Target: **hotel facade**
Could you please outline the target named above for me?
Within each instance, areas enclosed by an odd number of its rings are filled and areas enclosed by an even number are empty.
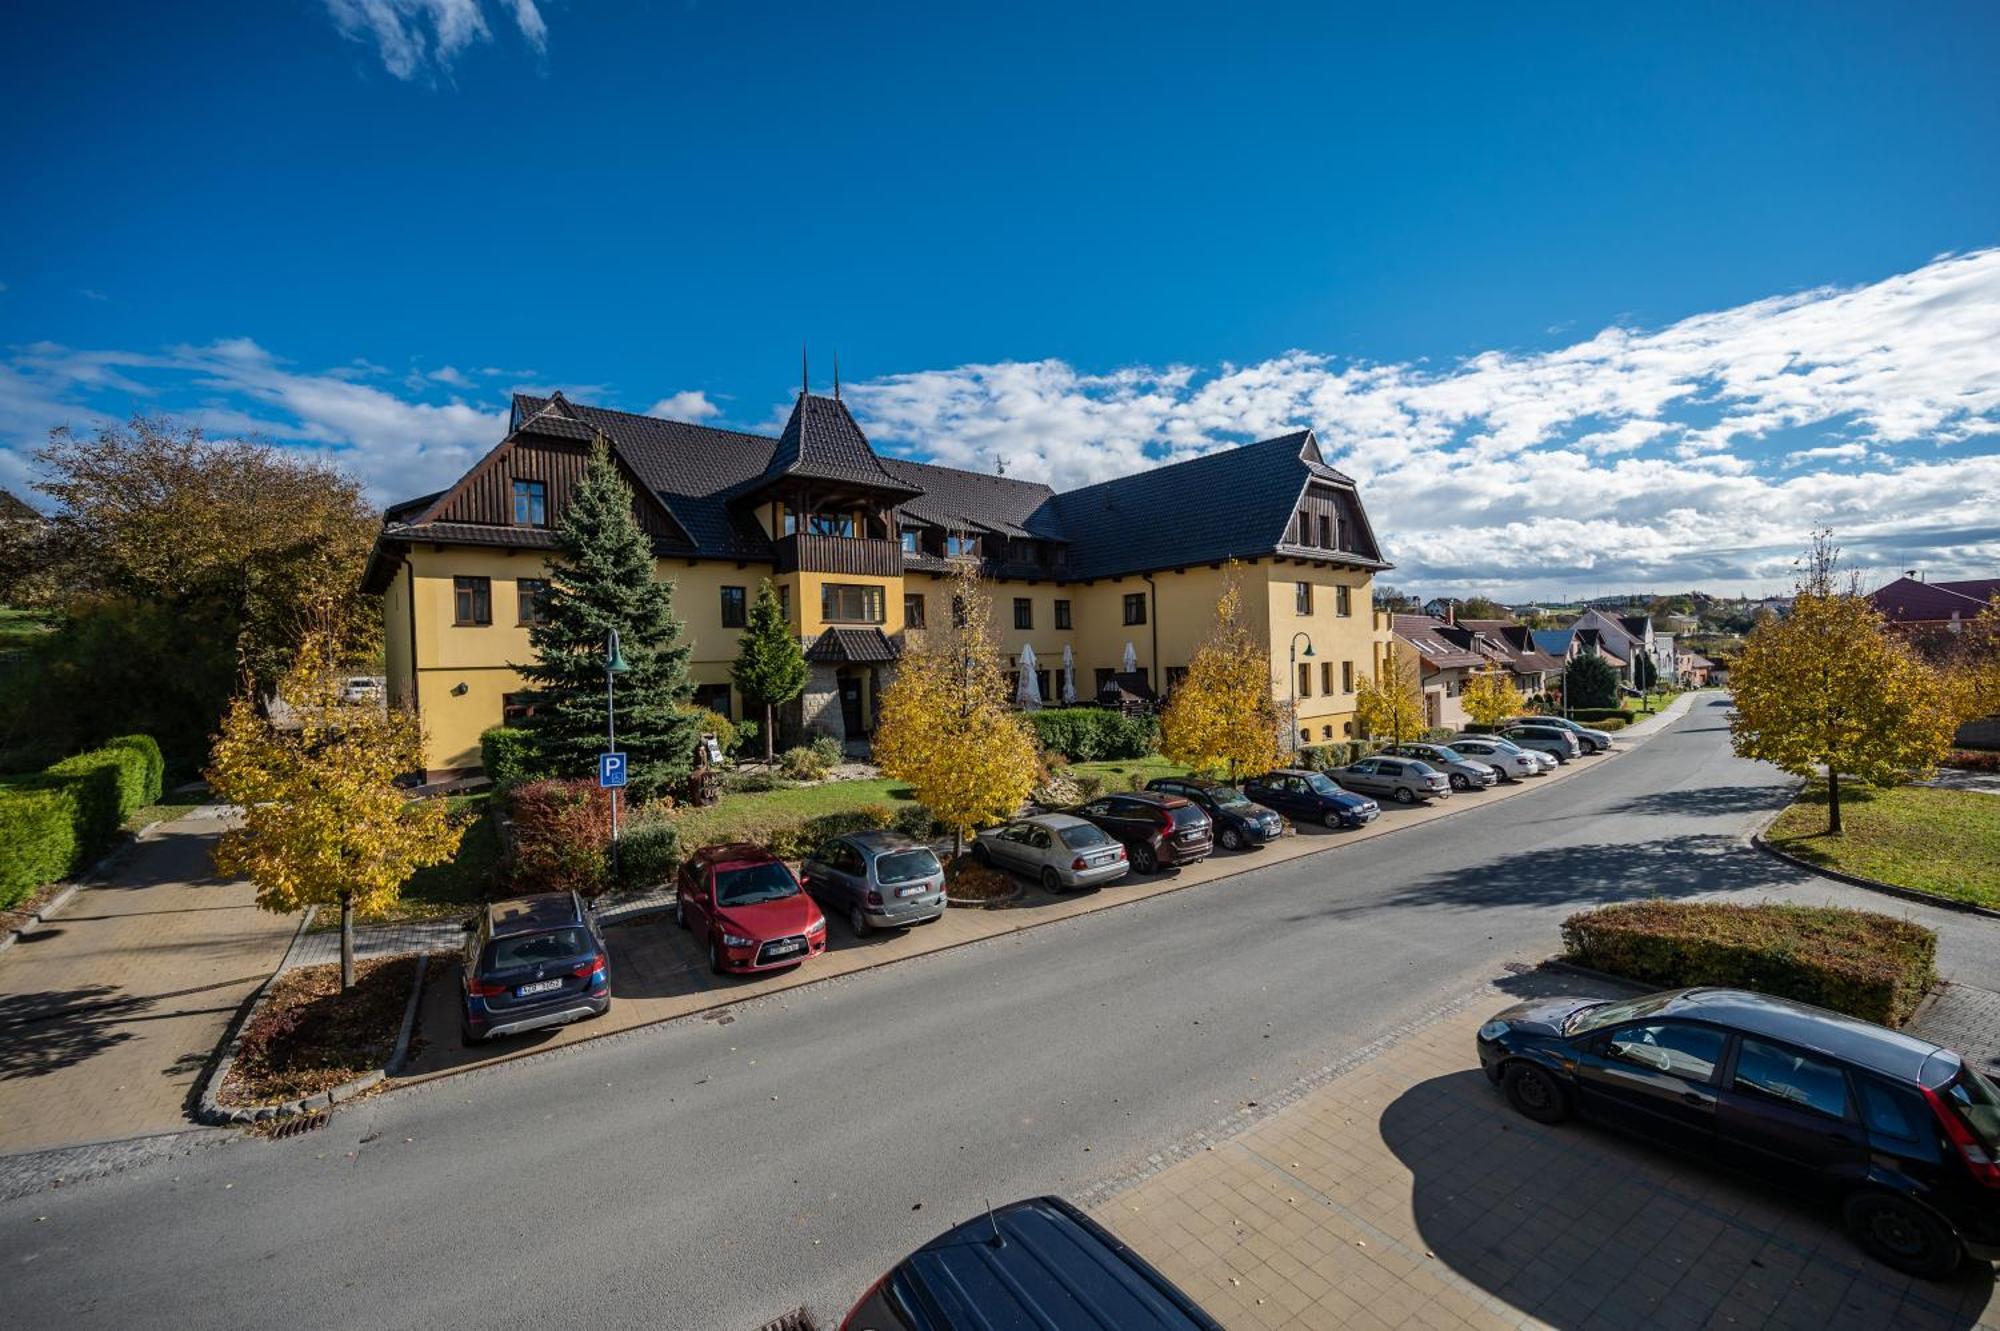
[[[793,730],[865,744],[905,644],[949,612],[954,561],[976,559],[991,587],[994,640],[1013,662],[1031,645],[1042,698],[1061,700],[1064,648],[1070,649],[1078,702],[1170,691],[1208,630],[1233,563],[1251,628],[1270,649],[1272,692],[1299,744],[1352,737],[1356,691],[1390,649],[1389,617],[1374,611],[1371,580],[1386,564],[1352,480],[1326,463],[1309,429],[1073,490],[878,455],[840,399],[802,392],[777,439],[517,394],[505,438],[449,489],[389,507],[363,580],[382,599],[390,697],[419,711],[426,730],[426,775],[433,780],[477,770],[481,732],[519,717],[529,643],[563,511],[599,438],[634,492],[638,520],[654,545],[656,576],[673,583],[699,703],[736,719],[746,714],[729,676],[750,604],[765,578],[775,585],[811,665],[807,691],[788,717]]]

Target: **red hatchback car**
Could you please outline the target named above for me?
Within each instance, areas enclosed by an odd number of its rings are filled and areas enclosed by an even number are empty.
[[[825,951],[828,927],[821,911],[785,864],[760,846],[739,843],[701,847],[682,864],[677,881],[676,922],[704,939],[710,966],[716,973],[752,973],[794,966]]]

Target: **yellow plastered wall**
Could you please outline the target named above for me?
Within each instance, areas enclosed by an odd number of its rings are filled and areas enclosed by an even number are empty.
[[[1387,637],[1386,618],[1376,615],[1372,605],[1372,575],[1364,571],[1261,561],[1256,567],[1261,577],[1269,625],[1274,695],[1281,703],[1292,701],[1298,664],[1310,665],[1308,688],[1297,693],[1296,716],[1302,742],[1319,743],[1351,737],[1357,694],[1347,689],[1343,663],[1353,662],[1352,681],[1357,690],[1362,681],[1372,677]],[[1297,610],[1297,584],[1303,582],[1312,586],[1311,612],[1302,614]],[[1338,614],[1338,587],[1348,588],[1350,614]],[[1326,692],[1322,664],[1332,664],[1333,692]],[[1309,642],[1315,655],[1308,659],[1302,655]],[[1295,662],[1291,654],[1295,640],[1300,655]]]

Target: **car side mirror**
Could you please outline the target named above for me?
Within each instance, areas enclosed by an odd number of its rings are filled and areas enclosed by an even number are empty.
[[[469,935],[477,931],[477,921],[468,919],[462,922],[462,931]]]

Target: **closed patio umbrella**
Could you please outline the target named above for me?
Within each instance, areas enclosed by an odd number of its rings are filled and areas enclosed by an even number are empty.
[[[1043,704],[1036,672],[1036,658],[1031,645],[1025,645],[1021,651],[1017,703],[1024,708],[1038,708]]]
[[[1072,646],[1065,644],[1063,651],[1063,682],[1060,700],[1066,705],[1074,705],[1076,701],[1076,692],[1075,669]]]
[[[1122,670],[1126,675],[1137,673],[1138,666],[1135,648],[1132,642],[1128,641],[1125,645],[1122,663]]]

